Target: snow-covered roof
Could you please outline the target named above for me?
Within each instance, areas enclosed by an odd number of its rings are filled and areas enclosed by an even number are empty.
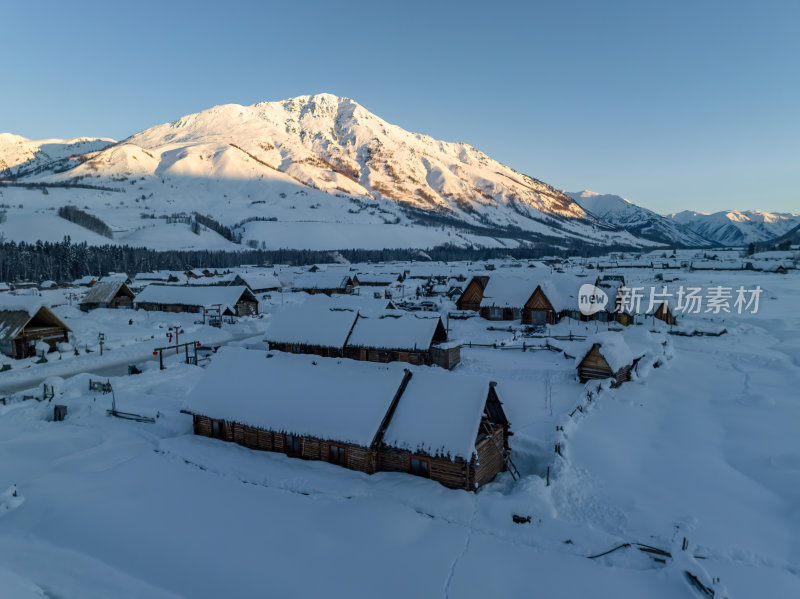
[[[0,294],[0,311],[18,312],[16,311],[26,312],[30,317],[34,316],[45,303],[40,296],[22,295]]]
[[[552,274],[540,280],[539,284],[543,292],[550,302],[556,312],[567,310],[579,310],[578,298],[581,285],[591,281],[568,274]]]
[[[576,355],[575,365],[578,366],[592,349],[595,345],[599,345],[599,351],[608,364],[612,371],[616,372],[622,368],[629,366],[634,362],[635,358],[634,353],[625,341],[622,333],[612,332],[603,332],[588,338],[584,343],[580,345]]]
[[[556,312],[567,310],[578,310],[579,288],[589,280],[568,274],[552,273],[546,274],[536,271],[527,276],[519,275],[491,275],[484,291],[482,306],[498,306],[516,308],[522,308],[534,292],[537,286],[541,288]]]
[[[168,271],[155,271],[151,272],[147,272],[137,273],[134,278],[134,280],[139,281],[165,281],[169,280],[171,273]]]
[[[186,280],[186,284],[190,286],[203,286],[226,285],[230,284],[235,280],[235,275],[231,273],[226,274],[214,275],[208,277],[204,277],[196,279],[188,278]]]
[[[404,377],[404,370],[397,365],[379,365],[348,360],[338,360],[279,354],[268,359],[263,352],[225,346],[216,354],[186,401],[185,408],[193,413],[226,420],[264,429],[369,447],[373,440]]]
[[[384,298],[375,298],[370,294],[366,293],[357,295],[353,294],[333,294],[330,296],[323,294],[308,295],[304,301],[304,304],[309,307],[313,306],[318,308],[343,309],[351,309],[357,312],[363,316],[377,316],[382,314],[389,310],[394,309],[394,305],[392,301]]]
[[[360,316],[347,343],[348,347],[358,347],[405,350],[428,350],[433,342],[438,327],[442,326],[439,314],[434,312],[427,313],[423,312],[411,314],[405,313],[390,312],[379,316],[368,317]]]
[[[522,308],[531,296],[538,284],[531,278],[506,275],[491,275],[487,284],[484,290],[483,297],[482,306],[497,306],[517,308]]]
[[[277,343],[287,343],[303,345],[313,345],[326,347],[343,348],[357,318],[358,310],[345,308],[339,309],[333,309],[324,304],[308,301],[301,304],[288,305],[279,310],[274,314],[266,332],[265,339],[270,342]]]
[[[381,285],[390,285],[398,281],[401,275],[400,273],[382,272],[360,272],[355,275],[360,283],[364,284]]]
[[[87,275],[85,276],[80,278],[73,281],[73,284],[82,286],[83,285],[87,285],[93,282],[94,281],[96,281],[96,277],[95,277],[91,275]]]
[[[415,452],[425,453],[433,456],[470,459],[475,451],[475,444],[489,389],[489,380],[484,378],[460,375],[437,369],[418,368],[413,370],[413,374],[399,402],[383,437],[383,442],[387,445]]]
[[[176,305],[210,307],[219,304],[223,307],[233,308],[238,302],[243,294],[252,295],[250,291],[244,286],[183,286],[161,285],[148,285],[136,296],[135,303],[139,304],[146,303],[169,305]]]
[[[238,274],[239,279],[251,289],[256,292],[262,290],[279,289],[282,287],[281,283],[274,274],[266,272],[250,272]]]
[[[106,303],[110,302],[116,295],[125,283],[123,280],[115,280],[107,281],[103,280],[94,284],[89,290],[81,303],[83,304]]]
[[[338,269],[300,274],[293,281],[291,286],[295,289],[345,289],[348,284],[351,283],[349,275]]]
[[[39,313],[39,323],[49,326],[58,326],[70,330],[59,318],[52,313],[39,296],[17,296],[6,294],[0,294],[0,340],[7,340],[12,339]]]

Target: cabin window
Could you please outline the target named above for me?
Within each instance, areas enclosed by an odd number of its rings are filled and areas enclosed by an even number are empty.
[[[425,459],[415,456],[411,456],[410,461],[410,472],[416,475],[425,477],[429,477],[429,461]]]
[[[212,436],[219,439],[223,438],[224,434],[224,429],[222,421],[218,420],[212,420]]]
[[[518,308],[513,308],[512,313],[512,320],[520,320],[521,318],[521,310]]]
[[[346,450],[344,446],[332,444],[329,447],[329,462],[337,465],[344,466],[346,458]]]
[[[493,306],[489,309],[490,319],[498,320],[502,319],[502,316],[503,312],[501,307],[497,307]]]
[[[285,452],[288,454],[300,454],[300,438],[294,435],[290,435],[286,434],[285,437]]]

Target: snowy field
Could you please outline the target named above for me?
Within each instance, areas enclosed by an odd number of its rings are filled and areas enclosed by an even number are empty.
[[[0,410],[0,548],[0,598],[197,598],[254,596],[447,597],[582,597],[650,598],[703,597],[684,577],[689,570],[721,598],[800,597],[800,449],[798,445],[800,369],[800,276],[745,272],[679,272],[682,284],[763,287],[758,314],[699,314],[679,321],[673,331],[728,331],[719,337],[674,335],[662,321],[647,319],[622,331],[628,343],[642,358],[632,381],[612,390],[606,382],[577,383],[574,356],[582,342],[567,338],[603,332],[608,324],[565,320],[538,337],[521,337],[516,326],[474,318],[449,321],[451,339],[496,347],[464,347],[456,372],[485,375],[498,382],[497,391],[512,425],[512,457],[523,477],[516,481],[506,472],[476,493],[450,490],[432,481],[397,473],[362,474],[325,463],[300,460],[191,435],[191,418],[179,410],[197,383],[201,369],[172,357],[163,371],[150,359],[153,343],[164,345],[166,327],[181,323],[187,336],[208,343],[235,343],[255,347],[271,317],[245,319],[223,331],[193,322],[197,316],[103,310],[86,315],[65,303],[54,310],[77,333],[79,355],[0,372],[0,384],[20,389],[30,375],[30,395],[42,394],[36,376],[55,386],[55,402],[23,400],[19,391]],[[122,351],[145,372],[137,376],[110,376],[118,409],[155,417],[154,425],[110,418],[111,396],[88,391],[91,367],[49,372],[60,362],[96,359],[94,341],[104,331],[110,355]],[[624,274],[629,283],[652,284],[652,271],[629,269]],[[625,543],[638,543],[670,552],[671,557],[641,551],[634,545],[588,560]],[[66,421],[52,422],[53,402],[69,406]],[[439,300],[443,315],[455,308],[448,300]],[[514,516],[531,517],[528,523],[514,523]]]

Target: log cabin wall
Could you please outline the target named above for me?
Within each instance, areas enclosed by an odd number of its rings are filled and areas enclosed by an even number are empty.
[[[343,357],[344,353],[341,349],[332,347],[287,343],[268,342],[269,350],[275,350],[288,353],[317,355],[323,357],[332,357],[334,358]]]
[[[214,419],[205,416],[193,415],[193,428],[194,434],[235,443],[251,449],[285,453],[285,434],[228,421],[216,420],[219,436],[214,433]],[[338,443],[301,435],[299,439],[300,453],[292,456],[310,460],[330,461],[330,445],[336,445],[344,448],[345,462],[338,465],[370,474],[374,473],[377,460],[376,452],[369,449],[344,443]]]
[[[477,463],[475,469],[475,483],[479,487],[493,480],[497,474],[506,470],[504,451],[504,447],[506,443],[506,434],[503,427],[498,425],[493,425],[493,433],[490,437],[486,437],[476,445],[477,455]]]
[[[482,440],[477,447],[478,461],[474,459],[469,462],[460,459],[452,460],[428,456],[390,447],[383,447],[377,450],[305,436],[300,437],[300,455],[292,456],[311,460],[330,461],[330,446],[336,445],[344,448],[344,463],[337,465],[370,474],[380,471],[411,473],[411,456],[428,461],[429,478],[449,488],[471,490],[489,482],[500,472],[505,471],[505,464],[499,448],[503,447],[505,436],[504,427],[493,424],[494,434]],[[285,453],[285,435],[282,433],[216,419],[218,435],[214,430],[215,419],[199,415],[193,415],[193,434],[236,443],[250,449]]]
[[[411,474],[411,456],[418,457],[427,461],[429,465],[429,478],[436,481],[449,488],[473,490],[473,483],[475,479],[475,466],[462,460],[456,461],[428,456],[390,447],[382,447],[378,452],[377,471],[400,472]]]
[[[479,311],[481,302],[482,301],[485,284],[482,286],[480,282],[477,278],[473,278],[467,286],[464,291],[456,302],[457,310],[464,310]]]

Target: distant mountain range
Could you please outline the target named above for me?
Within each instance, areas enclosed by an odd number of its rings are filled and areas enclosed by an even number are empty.
[[[741,243],[734,233],[679,215],[667,219],[616,196],[588,193],[568,194],[498,162],[468,144],[444,142],[389,124],[350,99],[321,94],[247,106],[223,104],[143,131],[119,142],[104,138],[30,140],[11,134],[0,134],[0,201],[6,214],[0,228],[3,238],[16,241],[59,240],[68,234],[76,242],[129,244],[157,249],[234,249],[246,247],[313,249],[430,247],[447,244],[464,247],[513,247],[536,244],[557,248],[625,246],[646,248],[661,245],[701,246]],[[741,239],[784,233],[781,221],[764,218],[758,232],[742,233]],[[58,209],[69,204],[91,215],[70,222],[56,216]],[[92,216],[109,226],[87,229]]]
[[[721,245],[735,246],[772,240],[785,234],[800,224],[800,214],[782,213],[771,213],[759,211],[739,211],[732,210],[709,214],[689,211],[685,211],[670,215],[671,219],[696,233]]]
[[[757,211],[724,211],[711,214],[687,211],[664,216],[637,205],[619,196],[584,191],[568,194],[586,210],[611,225],[620,227],[637,236],[672,245],[706,247],[711,245],[738,246],[773,240],[800,224],[800,214],[772,213]]]
[[[619,196],[606,194],[600,194],[588,191],[567,194],[585,209],[607,223],[623,228],[632,234],[658,242],[673,245],[706,247],[714,244],[712,241],[696,233],[689,228],[670,219],[645,208],[638,206]]]

